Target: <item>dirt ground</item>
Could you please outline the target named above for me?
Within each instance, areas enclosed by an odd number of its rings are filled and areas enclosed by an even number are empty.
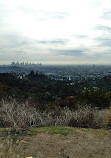
[[[51,134],[47,132],[45,133],[41,133],[37,134],[37,135],[20,137],[20,139],[15,141],[15,144],[9,141],[5,139],[7,138],[0,137],[0,154],[1,158],[23,158],[31,156],[34,158],[111,158],[111,132],[109,131],[88,130],[82,129],[78,129],[72,134],[68,134],[67,136],[59,134]]]

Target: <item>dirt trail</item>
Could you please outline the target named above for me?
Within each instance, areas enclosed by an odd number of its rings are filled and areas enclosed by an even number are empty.
[[[70,134],[66,136],[59,134],[40,133],[36,135],[30,136],[26,136],[22,137],[22,139],[17,142],[16,141],[16,145],[13,144],[10,148],[8,145],[6,152],[5,146],[7,143],[5,139],[4,138],[0,138],[1,139],[0,148],[0,153],[2,156],[2,158],[24,158],[30,156],[32,156],[34,158],[111,158],[111,136],[110,132],[106,132],[105,134],[91,131],[87,132],[83,130],[77,130],[79,131],[73,134]],[[7,151],[11,153],[9,155],[5,155]]]

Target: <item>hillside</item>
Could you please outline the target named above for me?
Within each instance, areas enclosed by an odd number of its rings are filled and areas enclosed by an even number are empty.
[[[110,147],[111,149],[111,130],[107,130],[111,128],[111,104],[110,77],[102,78],[100,84],[105,83],[103,89],[98,87],[92,88],[87,85],[91,82],[83,83],[76,83],[72,84],[68,81],[59,81],[53,80],[45,75],[37,72],[32,71],[28,74],[22,75],[22,79],[18,74],[11,73],[1,73],[0,76],[0,143],[0,158],[23,158],[31,156],[34,158],[110,158],[111,152]]]
[[[0,73],[19,73],[30,72],[31,69],[27,68],[25,68],[17,66],[0,66]]]
[[[4,137],[5,136],[0,137],[0,143],[1,141],[0,148],[0,155],[2,155],[2,158],[16,158],[14,157],[20,158],[24,158],[27,156],[31,156],[34,158],[110,158],[111,152],[111,140],[110,142],[111,136],[111,131],[98,129],[100,130],[89,129],[79,128],[59,127],[44,127],[40,128],[37,128],[26,131],[22,131],[22,135],[20,132],[16,131],[15,135],[13,132],[9,135]],[[4,133],[7,131],[3,132]]]

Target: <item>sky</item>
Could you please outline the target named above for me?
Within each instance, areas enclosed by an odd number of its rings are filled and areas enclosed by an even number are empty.
[[[111,0],[0,0],[0,64],[8,64],[13,61],[26,62],[48,64],[111,64]]]

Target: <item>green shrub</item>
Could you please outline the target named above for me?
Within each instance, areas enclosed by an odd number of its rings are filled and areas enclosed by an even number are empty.
[[[107,108],[110,106],[111,100],[111,92],[109,92],[99,89],[94,89],[96,90],[92,89],[89,89],[85,88],[81,93],[79,96],[79,98],[81,102],[85,102],[86,104],[90,104],[92,108],[93,107],[96,107],[100,109]]]

